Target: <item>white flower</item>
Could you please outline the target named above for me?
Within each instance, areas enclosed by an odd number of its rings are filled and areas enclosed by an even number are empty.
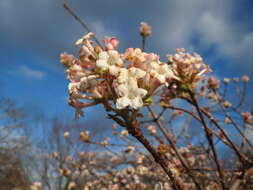
[[[128,77],[128,70],[125,68],[121,68],[119,72],[120,72],[118,77],[117,80],[118,83],[125,83],[127,81]]]
[[[129,74],[133,77],[137,78],[135,79],[143,78],[146,74],[146,72],[141,69],[135,67],[131,67],[129,70]]]
[[[107,53],[107,52],[104,51],[99,53],[99,58],[96,62],[96,66],[103,70],[107,70],[109,66],[107,61],[109,57]]]
[[[110,69],[113,75],[117,74],[116,69],[115,67],[111,68],[109,67],[113,66],[117,66],[119,67],[123,65],[123,60],[121,58],[119,53],[115,50],[111,50],[107,51],[103,51],[99,53],[99,58],[96,62],[96,66],[102,70],[106,71],[106,70]]]
[[[128,106],[130,105],[130,99],[127,97],[122,97],[118,99],[117,98],[117,102],[116,105],[117,109],[123,109]]]
[[[116,81],[117,81],[118,86],[115,87],[115,90],[120,97],[120,98],[117,99],[116,106],[119,109],[123,109],[129,106],[135,109],[139,109],[143,106],[143,102],[142,99],[147,93],[146,89],[140,88],[138,86],[137,79],[144,77],[146,74],[146,72],[140,69],[133,67],[129,69],[122,68]]]
[[[82,78],[81,79],[78,85],[78,88],[81,90],[83,90],[91,87],[96,85],[97,81],[96,80],[97,77],[95,75],[91,75],[87,77],[86,76]]]
[[[167,78],[173,78],[174,76],[173,72],[170,67],[166,64],[160,64],[156,62],[151,62],[151,64],[150,64],[152,68],[151,69],[150,73],[153,77],[158,79],[161,83],[165,83]]]
[[[89,39],[90,38],[94,35],[92,32],[89,32],[89,33],[83,36],[82,38],[78,39],[75,43],[76,46],[78,46],[85,43],[84,42],[84,41]]]
[[[79,84],[78,82],[70,82],[68,85],[68,89],[70,94],[74,93],[75,91],[76,93],[76,89]]]
[[[147,93],[148,92],[144,89],[140,88],[132,88],[128,86],[120,85],[119,94],[124,96],[121,96],[123,97],[117,99],[116,106],[119,109],[123,109],[127,107],[128,106],[133,107],[131,108],[137,109],[141,108],[143,106],[143,102],[142,99]]]
[[[120,67],[118,67],[114,65],[110,66],[109,67],[109,73],[114,76],[117,76],[118,75],[120,71]]]
[[[108,61],[110,65],[114,65],[121,66],[123,65],[123,60],[121,58],[119,53],[115,50],[109,50],[108,53],[109,56]]]

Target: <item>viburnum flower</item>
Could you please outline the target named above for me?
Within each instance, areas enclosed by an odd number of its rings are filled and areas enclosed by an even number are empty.
[[[99,53],[99,58],[96,62],[96,66],[102,70],[110,70],[110,74],[114,75],[118,73],[116,71],[115,73],[116,66],[121,67],[123,64],[123,60],[121,58],[119,54],[116,50],[111,50],[107,51],[103,51]]]
[[[119,109],[123,109],[127,107],[128,106],[130,106],[135,109],[142,108],[143,104],[142,98],[148,93],[147,90],[138,87],[137,79],[142,78],[146,73],[140,69],[136,68],[124,69],[123,67],[120,71],[119,77],[118,78],[115,82],[115,90],[120,98],[117,99],[116,106]]]
[[[164,63],[160,64],[156,62],[151,62],[151,65],[150,63],[151,68],[150,75],[157,79],[160,83],[164,84],[165,83],[167,78],[173,78],[175,77],[172,70],[171,69],[168,65]]]
[[[157,54],[144,52],[138,48],[128,48],[123,54],[117,50],[119,41],[116,37],[105,37],[104,41],[104,47],[95,44],[91,39],[95,35],[91,32],[76,41],[75,45],[80,46],[78,57],[64,53],[60,55],[60,60],[66,68],[67,77],[70,81],[68,86],[69,94],[69,105],[73,106],[76,110],[76,114],[77,118],[83,115],[83,108],[99,104],[103,104],[106,110],[119,110],[128,108],[138,110],[144,106],[152,103],[152,99],[160,89],[167,89],[165,93],[171,93],[168,87],[171,82],[178,81],[182,83],[189,83],[193,85],[199,81],[204,73],[210,72],[209,67],[203,63],[202,58],[197,54],[189,54],[183,49],[177,49],[177,53],[168,57],[170,63],[162,62]],[[141,23],[140,33],[145,37],[151,34],[151,27],[145,23]],[[85,134],[80,135],[85,137]]]
[[[189,83],[193,84],[199,81],[200,80],[202,75],[211,72],[211,69],[206,65],[205,65],[201,56],[195,53],[191,54],[186,52],[184,48],[179,48],[177,49],[176,50],[176,54],[172,55],[167,55],[170,64],[171,64],[173,71],[177,78],[179,80],[185,83]]]

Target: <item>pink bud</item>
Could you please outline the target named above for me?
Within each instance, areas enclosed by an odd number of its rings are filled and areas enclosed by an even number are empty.
[[[112,50],[116,49],[119,43],[119,40],[117,38],[113,37],[109,38],[111,37],[104,37],[106,38],[103,40],[104,44],[105,42],[106,50]]]
[[[117,38],[113,37],[112,37],[110,41],[110,42],[114,48],[115,49],[116,49],[119,43],[119,40]]]

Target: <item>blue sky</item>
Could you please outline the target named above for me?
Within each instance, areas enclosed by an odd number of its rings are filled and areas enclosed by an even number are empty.
[[[115,35],[121,40],[120,49],[123,50],[128,47],[137,47],[141,44],[138,34],[139,23],[144,20],[151,24],[153,33],[147,43],[147,51],[159,53],[163,59],[167,53],[172,53],[175,48],[182,47],[201,54],[214,71],[214,75],[221,77],[240,76],[245,73],[252,76],[253,72],[253,21],[253,2],[249,0],[214,0],[210,1],[200,0],[165,0],[157,1],[149,0],[129,1],[115,0],[70,0],[70,5],[90,26],[100,39],[105,35]],[[59,53],[66,51],[74,54],[76,49],[72,43],[85,33],[84,29],[62,8],[63,0],[0,0],[0,89],[1,95],[10,97],[22,104],[34,104],[49,116],[64,114],[72,116],[74,110],[67,105],[67,81],[64,74],[64,70],[59,61]],[[93,117],[95,113],[100,113],[97,108],[92,108],[87,111],[88,116]]]

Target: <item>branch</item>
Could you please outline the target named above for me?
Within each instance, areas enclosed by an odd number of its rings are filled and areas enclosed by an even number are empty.
[[[68,12],[69,14],[73,16],[75,20],[76,20],[80,23],[82,27],[86,29],[88,32],[92,32],[86,23],[83,21],[81,19],[75,12],[72,8],[71,9],[67,3],[64,3],[63,6]],[[96,36],[94,34],[93,38],[97,44],[98,45],[101,47],[103,47],[100,43]]]

